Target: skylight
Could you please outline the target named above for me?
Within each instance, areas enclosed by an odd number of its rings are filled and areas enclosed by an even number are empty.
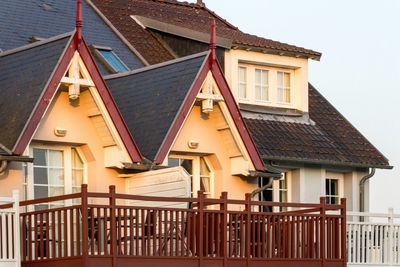
[[[129,71],[129,69],[117,55],[113,52],[112,48],[107,47],[93,46],[92,46],[95,53],[106,67],[113,73],[119,73]]]

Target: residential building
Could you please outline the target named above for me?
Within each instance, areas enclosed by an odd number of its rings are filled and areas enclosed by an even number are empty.
[[[308,60],[320,60],[322,54],[312,50],[259,37],[243,32],[207,8],[202,1],[195,4],[173,0],[139,0],[113,1],[91,0],[94,5],[137,50],[147,60],[153,64],[207,50],[208,45],[209,21],[215,19],[217,27],[217,56],[248,129],[265,164],[280,169],[284,175],[280,181],[275,181],[271,189],[264,192],[261,199],[279,201],[316,202],[320,195],[326,195],[328,203],[337,203],[340,197],[346,197],[348,201],[347,209],[353,211],[368,211],[369,193],[368,178],[375,168],[391,168],[387,159],[337,110],[321,94],[308,80]],[[266,184],[265,179],[260,179],[260,184]]]

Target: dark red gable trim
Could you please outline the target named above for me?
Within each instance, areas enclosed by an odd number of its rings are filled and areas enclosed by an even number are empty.
[[[106,85],[104,80],[101,75],[92,57],[87,46],[83,40],[82,45],[78,46],[78,51],[89,73],[110,116],[133,162],[142,162],[142,157],[136,144],[124,121]]]
[[[244,122],[228,84],[217,61],[213,59],[210,53],[205,63],[200,71],[198,77],[185,101],[164,142],[155,159],[155,164],[161,164],[165,158],[193,105],[196,97],[207,75],[210,70],[217,84],[226,104],[230,114],[232,117],[239,133],[252,161],[256,170],[265,171],[264,163],[259,154]]]
[[[120,136],[133,162],[138,162],[142,161],[142,158],[137,147],[124,122],[109,92],[101,75],[97,68],[83,39],[80,42],[76,40],[80,37],[75,33],[59,63],[45,90],[43,95],[40,100],[20,138],[14,149],[14,154],[21,155],[24,151],[29,143],[54,95],[63,76],[67,70],[68,66],[72,59],[75,51],[78,51],[91,77]]]

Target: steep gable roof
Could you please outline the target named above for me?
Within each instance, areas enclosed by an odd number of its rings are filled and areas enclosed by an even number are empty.
[[[0,3],[0,48],[4,51],[27,45],[33,36],[44,39],[59,35],[68,32],[73,31],[75,27],[75,12],[76,0],[64,0],[60,1],[54,0],[39,1],[25,0],[2,0]],[[83,34],[88,45],[96,45],[112,48],[115,53],[129,68],[134,69],[145,66],[140,59],[113,31],[86,1],[83,1],[82,5],[84,21]],[[103,74],[109,74],[101,62],[96,60],[97,66]]]
[[[245,115],[245,121],[262,157],[267,160],[283,160],[296,162],[346,166],[363,167],[391,168],[387,159],[349,122],[310,84],[309,87],[309,99],[310,105],[309,116],[311,120],[309,123],[287,122],[276,120],[269,120]]]
[[[150,160],[154,160],[170,128],[174,121],[176,116],[196,78],[205,60],[207,54],[203,53],[187,59],[181,60],[175,63],[157,67],[149,68],[125,76],[113,78],[106,78],[106,83],[112,94],[127,125],[131,132],[143,156]],[[135,129],[140,129],[140,131],[135,131]]]
[[[78,32],[74,32],[22,47],[0,54],[0,77],[0,92],[4,92],[0,101],[0,122],[7,130],[0,134],[0,143],[7,147],[15,155],[22,155],[38,127],[41,120],[53,99],[61,81],[75,53],[78,52],[100,96],[115,127],[118,132],[127,151],[133,162],[140,162],[142,158],[106,86],[83,39],[79,38]]]
[[[26,47],[20,51],[16,50],[5,53],[0,53],[0,105],[1,109],[0,116],[0,125],[3,125],[0,135],[0,142],[11,151],[16,144],[18,139],[42,94],[45,87],[72,37],[71,33],[46,42],[42,42]]]
[[[133,15],[141,16],[184,28],[203,33],[209,33],[209,22],[213,17],[216,21],[217,27],[217,36],[232,40],[234,46],[239,46],[253,47],[270,50],[270,51],[300,54],[311,58],[320,59],[321,53],[312,50],[299,47],[248,34],[243,32],[204,6],[171,0],[91,0],[99,9],[141,54],[151,63],[157,63],[172,59],[174,57],[151,32],[143,28],[130,17]]]
[[[140,131],[131,131],[144,157],[157,164],[162,163],[172,145],[191,109],[206,77],[210,70],[219,89],[239,134],[256,169],[265,171],[264,164],[248,132],[220,67],[211,53],[200,53],[191,56],[149,67],[129,73],[105,77],[106,82],[120,110],[129,129],[140,129]]]

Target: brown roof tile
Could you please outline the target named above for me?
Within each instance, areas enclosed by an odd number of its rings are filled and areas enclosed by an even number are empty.
[[[309,113],[310,119],[316,124],[295,123],[258,119],[245,118],[245,121],[261,155],[266,159],[282,159],[306,162],[324,163],[329,164],[329,163],[347,166],[381,167],[385,168],[389,166],[388,160],[347,120],[311,85],[309,87]]]
[[[243,32],[207,8],[194,4],[172,0],[91,0],[99,9],[127,39],[151,64],[168,60],[174,57],[171,54],[150,31],[145,30],[134,21],[130,16],[135,15],[141,16],[200,32],[209,33],[210,29],[210,21],[212,17],[216,20],[217,32],[218,36],[232,40],[234,45],[255,47],[257,48],[273,50],[277,52],[285,52],[301,54],[310,57],[319,59],[322,53],[300,47],[279,42],[248,34]]]

